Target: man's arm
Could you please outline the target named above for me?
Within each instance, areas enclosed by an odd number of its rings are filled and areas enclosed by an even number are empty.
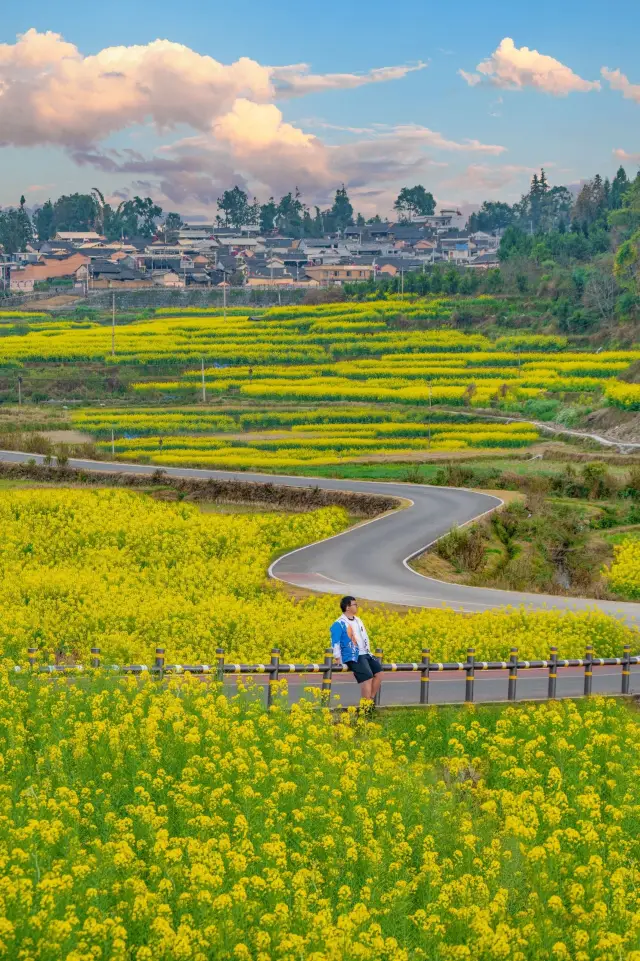
[[[342,630],[339,622],[335,622],[331,625],[330,632],[334,658],[340,662],[342,662],[341,639]]]

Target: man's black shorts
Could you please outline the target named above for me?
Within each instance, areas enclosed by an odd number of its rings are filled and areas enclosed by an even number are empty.
[[[382,668],[380,662],[370,654],[359,655],[357,661],[349,661],[347,666],[353,673],[358,684],[371,680],[374,676],[381,672]]]

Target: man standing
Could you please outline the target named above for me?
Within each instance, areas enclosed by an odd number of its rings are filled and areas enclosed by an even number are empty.
[[[382,667],[379,660],[372,655],[368,635],[363,623],[357,615],[357,602],[353,596],[345,596],[340,600],[341,615],[331,626],[331,639],[334,657],[349,667],[360,687],[361,702],[365,700],[373,700],[380,688],[382,679]]]

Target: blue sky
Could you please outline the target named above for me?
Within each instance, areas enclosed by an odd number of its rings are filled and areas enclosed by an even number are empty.
[[[223,6],[196,0],[185,6],[159,0],[152,6],[116,0],[97,9],[71,0],[62,5],[35,0],[27,6],[11,5],[0,22],[0,109],[0,187],[0,205],[15,202],[23,190],[30,206],[58,193],[98,186],[114,197],[151,192],[166,208],[205,218],[223,188],[237,182],[262,199],[299,184],[308,202],[324,203],[341,179],[348,183],[357,208],[386,213],[401,185],[422,182],[443,203],[473,204],[485,199],[517,200],[535,167],[545,163],[551,183],[575,183],[598,172],[611,176],[621,161],[632,175],[640,162],[640,67],[637,63],[640,6],[621,0],[610,17],[593,0],[536,3],[535,7],[503,2],[472,8],[405,0],[402,4],[327,1],[315,8],[275,0]],[[148,48],[157,38],[184,45],[189,50]],[[78,50],[37,39],[51,30]],[[369,72],[382,67],[400,68],[378,81]],[[29,43],[15,49],[16,36],[31,31]],[[290,71],[271,73],[264,68],[288,66]],[[117,56],[104,54],[108,47],[122,47]],[[607,79],[601,68],[620,71]],[[163,76],[163,64],[169,64],[171,76]],[[500,46],[511,37],[515,47]]]

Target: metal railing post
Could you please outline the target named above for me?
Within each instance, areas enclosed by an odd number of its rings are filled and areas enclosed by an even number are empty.
[[[510,651],[508,690],[508,701],[516,701],[517,678],[518,674],[518,648],[512,647]]]
[[[157,670],[158,679],[162,680],[164,672],[165,654],[165,649],[163,648],[157,647],[155,651],[155,666]]]
[[[333,649],[329,646],[325,651],[325,655],[323,675],[321,689],[323,697],[328,701],[330,700],[332,687],[333,654]]]
[[[556,699],[557,679],[557,664],[558,658],[556,646],[552,646],[549,663],[548,688],[548,699]]]
[[[225,661],[224,650],[221,646],[216,649],[217,673],[217,680],[222,684],[224,680],[224,667]]]
[[[630,644],[625,644],[622,663],[622,676],[621,693],[627,696],[630,692],[630,651],[631,649]]]
[[[593,666],[593,646],[587,644],[584,661],[584,696],[589,696],[592,694]]]
[[[37,648],[31,646],[28,650],[28,658],[29,664],[31,671],[35,671],[36,662]]]
[[[380,705],[381,699],[381,687],[380,687],[374,698],[374,703],[376,707]],[[383,648],[376,648],[376,656],[382,664],[383,654]]]
[[[465,692],[465,702],[469,703],[474,701],[475,661],[475,649],[471,648],[468,648],[467,653],[466,671]]]
[[[422,649],[421,675],[420,694],[420,703],[425,704],[429,703],[429,687],[430,653],[430,649]]]
[[[100,655],[101,653],[100,648],[95,647],[91,649],[91,667],[95,669],[100,669]]]
[[[274,685],[279,681],[279,662],[280,652],[278,648],[273,648],[271,652],[271,665],[273,669],[270,673],[269,678],[267,694],[267,707],[270,708],[273,703],[273,695]]]

